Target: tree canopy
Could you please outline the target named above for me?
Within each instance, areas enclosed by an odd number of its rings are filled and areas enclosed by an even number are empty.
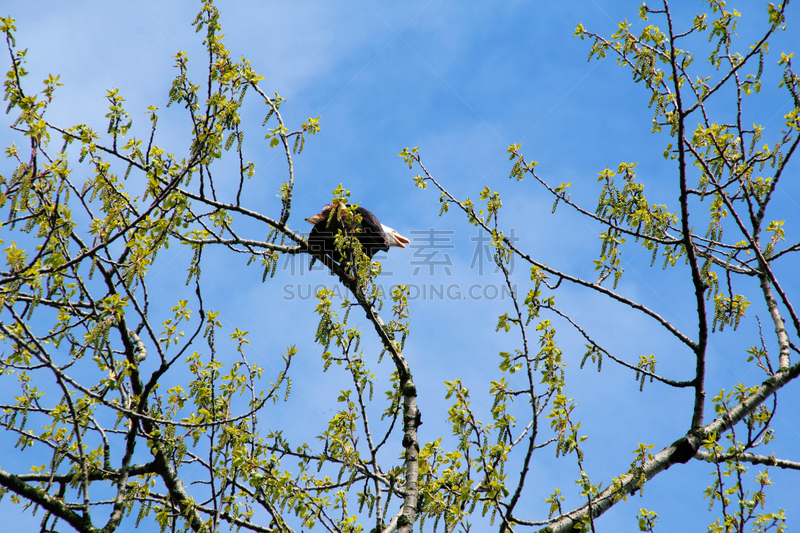
[[[324,130],[325,115],[289,121],[289,101],[225,45],[219,10],[206,0],[193,21],[205,56],[177,52],[166,105],[132,111],[121,89],[108,89],[104,126],[60,123],[48,114],[59,98],[60,77],[50,74],[39,88],[28,73],[30,56],[12,17],[0,18],[9,56],[4,95],[13,139],[0,175],[0,230],[6,261],[0,272],[2,415],[0,490],[4,509],[34,515],[42,531],[113,531],[134,526],[165,531],[470,531],[568,531],[601,529],[607,512],[627,507],[642,531],[651,531],[681,504],[647,496],[664,480],[675,499],[700,500],[711,512],[696,519],[714,531],[783,531],[790,515],[798,447],[775,427],[795,414],[778,398],[797,398],[800,317],[793,305],[796,266],[794,154],[800,139],[800,79],[792,68],[792,50],[769,50],[786,26],[788,3],[766,5],[747,19],[720,0],[701,2],[691,17],[664,3],[643,6],[609,35],[584,20],[574,31],[592,62],[615,61],[645,98],[658,165],[639,166],[636,152],[571,182],[540,167],[536,148],[515,140],[506,150],[503,175],[474,194],[427,157],[426,146],[397,147],[414,208],[375,212],[381,221],[410,228],[413,274],[394,277],[391,256],[366,257],[354,232],[340,234],[335,262],[308,249],[306,216],[296,206],[312,189],[298,164]],[[437,331],[438,320],[414,320],[422,300],[471,301],[479,321],[499,339],[491,370],[467,377],[477,357]],[[434,211],[469,234],[482,270],[448,287],[421,280],[425,270],[450,272],[450,231],[416,226],[420,210]],[[232,324],[216,306],[231,284],[244,286],[265,304],[253,322],[270,336]],[[343,177],[323,201],[336,205],[331,216],[353,218],[364,197]],[[663,443],[632,422],[621,435],[588,430],[629,411],[662,429]],[[551,250],[569,246],[577,228],[598,238],[573,261],[561,261]],[[643,261],[660,298],[642,296],[628,270]],[[261,173],[249,155],[266,150],[282,159],[281,175]],[[297,348],[297,332],[304,330],[314,341],[313,359]],[[153,281],[163,267],[180,272],[182,285]],[[434,359],[446,366],[443,387],[430,378]],[[599,455],[615,457],[613,472],[591,465]],[[543,232],[538,225],[543,196],[552,222]],[[626,143],[596,131],[592,143]],[[289,301],[306,300],[305,314],[294,313]],[[601,311],[590,317],[580,313],[592,300]],[[546,233],[548,245],[532,244],[530,234]],[[317,417],[302,416],[310,398]],[[256,189],[277,195],[262,203]],[[702,489],[692,477],[702,470]]]

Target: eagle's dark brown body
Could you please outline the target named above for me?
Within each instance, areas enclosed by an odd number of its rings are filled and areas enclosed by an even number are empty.
[[[308,242],[312,252],[316,255],[326,256],[337,259],[341,263],[341,257],[336,253],[335,242],[336,235],[341,232],[346,236],[353,236],[357,238],[362,247],[363,252],[371,259],[377,252],[388,251],[391,246],[405,247],[409,240],[399,234],[394,230],[380,223],[375,215],[365,208],[359,206],[352,212],[347,211],[344,204],[329,204],[320,213],[306,219],[310,223],[315,224],[309,235]]]

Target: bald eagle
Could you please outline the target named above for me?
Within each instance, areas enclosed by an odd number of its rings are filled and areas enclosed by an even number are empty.
[[[336,258],[340,264],[343,258],[336,252],[335,243],[335,237],[340,231],[346,236],[353,236],[357,238],[365,255],[371,259],[377,253],[381,251],[388,251],[390,247],[403,247],[411,241],[393,229],[380,223],[375,215],[364,207],[357,207],[352,211],[348,211],[344,203],[337,203],[326,205],[320,213],[306,219],[306,221],[314,225],[309,235],[308,242],[313,254],[325,257]]]

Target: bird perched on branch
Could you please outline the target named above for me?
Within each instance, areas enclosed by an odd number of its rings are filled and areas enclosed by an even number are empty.
[[[380,223],[375,215],[365,208],[359,206],[354,209],[349,209],[345,203],[337,202],[325,206],[321,212],[305,220],[314,225],[309,235],[308,243],[311,250],[315,255],[336,259],[341,264],[343,259],[341,252],[337,252],[335,244],[336,236],[340,233],[346,237],[355,237],[361,245],[364,254],[370,259],[380,251],[388,251],[390,247],[403,247],[411,241],[393,229]]]

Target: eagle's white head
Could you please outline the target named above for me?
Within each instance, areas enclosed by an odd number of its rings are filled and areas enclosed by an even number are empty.
[[[386,236],[386,240],[389,246],[400,247],[404,249],[406,244],[411,243],[409,239],[401,235],[396,231],[394,229],[383,224],[381,224],[382,230]]]

